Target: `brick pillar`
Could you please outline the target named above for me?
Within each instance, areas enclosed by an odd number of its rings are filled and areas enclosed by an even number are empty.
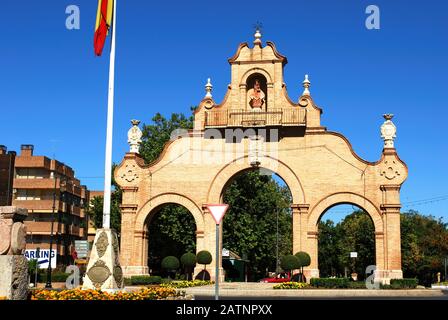
[[[383,203],[380,207],[383,215],[384,233],[384,270],[383,268],[379,275],[383,283],[388,283],[391,279],[403,277],[401,266],[401,241],[400,218],[400,210],[401,206],[399,196],[400,185],[384,185],[380,187],[383,194]],[[381,270],[379,266],[376,268]]]
[[[311,258],[311,262],[310,266],[304,268],[304,273],[308,282],[311,277],[318,277],[319,273],[318,266],[318,256],[317,252],[318,247],[317,234],[317,230],[308,230],[308,224],[309,204],[293,204],[291,205],[293,217],[293,250],[292,254],[302,251],[308,253]]]
[[[375,260],[375,264],[379,270],[384,270],[385,268],[385,247],[384,232],[382,231],[375,231],[375,254],[376,258]]]

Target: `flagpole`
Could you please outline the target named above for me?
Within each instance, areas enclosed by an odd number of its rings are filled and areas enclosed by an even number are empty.
[[[105,156],[105,170],[103,212],[103,229],[110,229],[111,194],[112,154],[113,126],[114,93],[114,84],[115,62],[115,48],[116,26],[116,6],[117,0],[114,1],[112,29],[111,50],[110,55],[109,78],[108,100],[107,121],[106,147]]]

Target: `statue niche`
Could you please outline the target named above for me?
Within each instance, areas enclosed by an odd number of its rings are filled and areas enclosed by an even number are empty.
[[[246,85],[247,91],[247,95],[248,109],[254,111],[267,111],[267,82],[265,77],[260,74],[256,73],[248,77]]]

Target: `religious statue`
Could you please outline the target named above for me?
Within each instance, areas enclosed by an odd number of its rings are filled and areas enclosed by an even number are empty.
[[[252,110],[257,111],[261,111],[265,101],[265,94],[261,89],[260,85],[260,81],[256,78],[254,85],[254,87],[248,91],[249,100],[249,104],[252,108]]]

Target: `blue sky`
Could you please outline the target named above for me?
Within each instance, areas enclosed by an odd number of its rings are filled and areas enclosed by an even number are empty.
[[[133,117],[148,123],[154,113],[189,112],[190,106],[197,104],[203,98],[206,78],[212,77],[214,101],[221,101],[230,80],[230,69],[226,59],[233,55],[239,43],[253,40],[253,25],[257,20],[263,22],[263,40],[273,41],[281,53],[287,56],[289,62],[285,68],[285,79],[290,97],[297,101],[304,73],[310,73],[312,98],[324,111],[322,122],[329,130],[343,133],[351,142],[357,154],[369,161],[379,160],[382,148],[379,132],[383,113],[394,113],[398,132],[396,144],[399,155],[409,166],[409,177],[402,189],[402,203],[448,195],[448,170],[446,164],[448,145],[446,138],[448,53],[448,3],[444,1],[374,1],[351,0],[281,1],[277,8],[267,1],[166,1],[154,3],[148,1],[122,0],[118,4],[115,119],[113,160],[118,163],[127,150],[126,133]],[[62,1],[21,1],[3,0],[0,6],[0,106],[1,110],[0,143],[18,152],[21,144],[35,144],[35,154],[55,156],[74,168],[78,177],[92,189],[102,189],[107,97],[108,51],[100,59],[93,55],[93,32],[97,1],[78,0]],[[412,206],[419,211],[448,219],[446,196],[444,200]],[[380,7],[381,30],[365,29],[365,9],[370,3]],[[81,15],[80,31],[65,29],[66,7],[71,4],[78,5]]]

